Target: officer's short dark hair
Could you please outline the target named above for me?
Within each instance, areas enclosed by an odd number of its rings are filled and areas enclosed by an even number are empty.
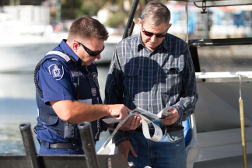
[[[78,36],[82,38],[87,38],[94,37],[100,40],[107,40],[108,36],[108,33],[106,29],[103,24],[102,24],[97,20],[91,17],[87,16],[84,16],[74,21],[70,27],[69,34],[69,38]]]
[[[144,23],[145,18],[151,17],[152,20],[155,25],[158,26],[163,23],[165,23],[169,24],[170,20],[170,10],[165,5],[160,2],[154,1],[150,1],[150,2],[146,4],[146,5],[141,13],[140,17]]]

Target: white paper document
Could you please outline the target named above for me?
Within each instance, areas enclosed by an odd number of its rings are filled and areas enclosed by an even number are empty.
[[[144,116],[150,120],[153,121],[158,121],[163,118],[171,114],[171,113],[167,111],[170,111],[170,108],[165,108],[162,110],[157,114],[155,114],[141,108],[138,107],[136,108],[130,112],[133,113],[137,115],[138,114],[140,114]],[[120,121],[114,117],[109,117],[107,118],[102,119],[105,123],[110,124],[116,123]]]
[[[163,136],[163,134],[162,130],[159,125],[157,125],[153,122],[156,121],[161,121],[159,120],[171,114],[170,112],[174,110],[173,108],[165,108],[158,113],[157,115],[150,112],[141,108],[137,107],[129,113],[129,115],[124,119],[120,121],[113,117],[106,118],[102,119],[105,123],[110,124],[114,123],[118,123],[118,124],[112,133],[102,146],[99,151],[100,154],[103,154],[103,152],[107,153],[108,155],[109,151],[107,147],[107,146],[111,141],[113,137],[119,129],[131,116],[138,115],[141,117],[142,121],[142,131],[145,137],[146,138],[156,142],[160,141]],[[152,135],[150,135],[150,131],[149,126],[150,122],[153,125],[154,129],[154,134]]]

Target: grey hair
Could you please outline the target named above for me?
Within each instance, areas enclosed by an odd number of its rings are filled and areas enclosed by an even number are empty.
[[[163,4],[159,2],[155,1],[152,1],[148,3],[147,4],[141,13],[140,17],[143,22],[146,18],[151,17],[152,20],[154,25],[157,26],[163,23],[166,23],[168,25],[170,21],[170,12],[168,8]]]

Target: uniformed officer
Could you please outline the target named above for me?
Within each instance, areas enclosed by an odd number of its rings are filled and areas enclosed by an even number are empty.
[[[62,40],[60,44],[54,49],[46,54],[46,55],[38,64],[35,69],[34,76],[36,87],[36,97],[39,115],[37,119],[37,124],[35,128],[40,145],[40,154],[82,154],[80,136],[77,128],[77,124],[84,121],[89,121],[91,122],[94,139],[97,141],[102,130],[106,130],[106,125],[99,119],[105,116],[114,116],[121,120],[127,116],[130,110],[125,106],[121,104],[113,105],[101,105],[102,101],[101,101],[97,76],[97,69],[93,62],[96,59],[100,59],[101,57],[100,53],[104,50],[104,41],[108,39],[108,34],[104,26],[97,20],[87,16],[84,16],[73,22],[70,28],[67,40]]]

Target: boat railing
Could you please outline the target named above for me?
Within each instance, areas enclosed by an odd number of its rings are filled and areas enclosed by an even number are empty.
[[[110,168],[114,167],[129,168],[128,163],[122,155],[96,155],[95,146],[92,134],[91,126],[89,122],[79,123],[78,128],[81,136],[82,142],[82,147],[84,152],[85,150],[85,155],[38,155],[35,147],[31,129],[31,125],[28,123],[21,124],[19,127],[21,133],[26,155],[7,155],[9,154],[0,155],[0,167],[9,168],[63,168],[61,167],[70,168]]]
[[[245,38],[236,38],[218,39],[193,39],[188,42],[191,55],[192,59],[194,64],[195,72],[201,72],[201,68],[199,58],[198,51],[198,47],[215,46],[223,46],[240,45],[251,45],[252,43],[252,39],[251,37],[247,37]]]

